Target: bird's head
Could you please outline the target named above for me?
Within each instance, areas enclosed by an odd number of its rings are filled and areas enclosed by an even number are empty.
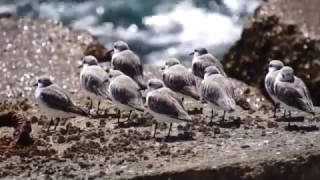
[[[158,79],[151,79],[149,80],[147,86],[148,84],[148,89],[151,90],[159,89],[160,88],[164,87],[164,84],[162,80]]]
[[[109,75],[109,79],[113,79],[123,74],[122,72],[118,70],[114,70],[110,69],[109,72],[108,77]]]
[[[122,41],[116,41],[115,43],[114,41],[113,48],[113,52],[115,53],[130,49],[128,44],[126,42]]]
[[[271,72],[279,70],[284,67],[284,64],[279,60],[271,60],[269,63],[268,67],[268,71]]]
[[[280,79],[280,81],[287,82],[293,82],[294,80],[294,71],[291,67],[287,66],[284,66],[280,71],[280,73],[278,75]]]
[[[208,54],[208,50],[205,48],[197,48],[191,53],[189,54],[192,55],[195,57],[200,56],[206,54]]]
[[[180,61],[176,58],[172,58],[168,59],[165,63],[165,65],[166,66],[162,67],[162,71],[163,70],[175,65],[180,64]]]
[[[87,57],[86,55],[83,59],[83,60],[82,64],[78,67],[81,68],[84,66],[89,66],[98,65],[98,59],[97,61],[96,57],[89,55]]]
[[[210,76],[213,75],[217,74],[221,74],[220,70],[215,66],[210,66],[205,69],[205,73],[204,77],[205,79]]]
[[[43,87],[47,87],[51,85],[52,83],[53,85],[53,83],[50,77],[46,76],[42,76],[38,78],[36,83],[33,84],[34,87],[38,87],[42,88]]]

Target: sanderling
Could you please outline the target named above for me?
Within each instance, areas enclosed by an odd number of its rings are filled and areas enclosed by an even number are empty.
[[[110,98],[108,94],[108,84],[106,80],[109,78],[108,74],[105,72],[103,68],[98,65],[98,63],[97,59],[93,56],[89,55],[90,56],[85,56],[83,59],[83,63],[79,68],[83,67],[82,68],[80,75],[80,85],[81,89],[90,97],[91,104],[90,102],[89,109],[93,108],[92,107],[92,99],[96,100],[98,101],[97,112],[98,114],[100,103],[100,99],[110,100]]]
[[[35,91],[35,97],[38,103],[40,108],[50,119],[50,123],[48,127],[48,132],[54,117],[55,118],[69,118],[74,117],[77,115],[87,116],[87,113],[79,107],[76,106],[70,98],[67,93],[64,92],[62,88],[61,88],[57,85],[53,83],[49,77],[40,77],[37,82],[33,85],[37,87]],[[58,120],[55,126],[55,130],[59,122],[59,120]]]
[[[278,106],[279,108],[279,101],[274,94],[273,87],[274,87],[274,83],[278,74],[280,70],[284,65],[280,60],[273,60],[269,62],[268,71],[265,78],[265,88],[267,92],[273,101],[274,105],[274,119],[276,116],[276,112]]]
[[[231,81],[221,73],[219,69],[215,66],[210,66],[205,69],[205,74],[204,79],[201,84],[200,89],[201,98],[206,101],[207,101],[210,106],[212,109],[212,114],[211,121],[212,123],[213,113],[213,109],[223,110],[222,122],[224,120],[226,111],[228,112],[232,112],[235,110],[236,106],[235,102],[233,98],[234,94],[234,87]]]
[[[294,71],[291,67],[287,66],[284,66],[280,71],[278,74],[274,83],[274,94],[284,108],[290,112],[291,111],[301,111],[309,113],[313,115],[315,114],[314,109],[314,107],[307,88],[302,80],[294,75]],[[288,122],[288,125],[290,125],[290,122]]]
[[[83,64],[78,67],[82,69],[80,75],[80,85],[81,89],[85,92],[85,94],[89,96],[91,101],[89,109],[93,108],[92,107],[92,99],[96,100],[98,101],[97,112],[99,112],[100,100],[101,99],[107,100],[110,101],[110,98],[108,94],[108,83],[107,79],[109,78],[108,73],[105,72],[103,68],[98,65],[98,60],[93,56],[85,56],[83,59]]]
[[[187,68],[182,65],[178,59],[174,58],[167,60],[163,69],[163,71],[162,76],[164,84],[169,88],[175,92],[183,96],[188,96],[194,98],[195,100],[199,100],[199,97],[196,86],[196,81],[194,75],[190,72],[189,72]]]
[[[110,80],[110,84],[108,89],[110,97],[115,106],[119,108],[118,111],[119,116],[118,121],[119,124],[120,116],[120,110],[127,110],[130,112],[128,118],[128,120],[130,120],[130,116],[133,110],[137,110],[143,112],[144,108],[142,100],[142,95],[140,91],[139,92],[140,88],[136,82],[131,78],[120,71],[116,70],[110,70],[109,76]]]
[[[189,55],[193,55],[192,64],[192,71],[195,76],[199,76],[198,77],[203,79],[204,77],[206,67],[211,66],[216,66],[222,74],[223,75],[225,76],[225,71],[224,73],[223,67],[220,61],[212,55],[213,54],[208,53],[207,49],[203,48],[197,48]]]
[[[133,80],[137,82],[141,89],[146,89],[146,87],[145,83],[143,79],[143,67],[140,61],[140,59],[134,52],[130,50],[128,44],[122,41],[118,41],[114,43],[114,45],[113,49],[108,52],[112,54],[111,65],[114,70],[118,70],[122,72],[133,79]]]
[[[146,100],[147,108],[151,115],[155,118],[156,122],[159,122],[170,123],[170,125],[167,137],[169,138],[172,127],[172,123],[190,122],[191,118],[183,107],[181,99],[171,90],[169,88],[165,87],[162,81],[157,79],[152,79],[148,81],[148,91]],[[155,123],[155,126],[153,138],[156,135],[157,123]]]

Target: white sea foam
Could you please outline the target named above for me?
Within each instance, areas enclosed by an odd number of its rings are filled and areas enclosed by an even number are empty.
[[[206,47],[216,56],[221,57],[225,52],[240,36],[243,25],[244,16],[253,12],[256,7],[261,3],[261,0],[223,0],[219,3],[213,0],[209,1],[209,8],[202,8],[198,7],[190,0],[171,0],[163,1],[152,8],[153,13],[142,18],[142,23],[146,28],[141,29],[137,24],[130,24],[126,27],[113,25],[118,20],[114,17],[113,22],[106,22],[103,15],[111,10],[116,11],[125,6],[138,11],[146,11],[142,8],[143,4],[135,4],[140,1],[121,0],[117,1],[102,0],[78,1],[45,1],[45,3],[38,4],[33,1],[30,3],[32,10],[22,15],[35,16],[44,19],[52,19],[62,21],[77,29],[83,29],[88,31],[99,38],[106,46],[110,47],[112,42],[119,39],[127,41],[142,57],[146,62],[162,64],[163,60],[170,56],[178,56],[185,60],[190,62],[192,58],[185,56],[196,47]],[[1,5],[0,11],[6,11],[19,12],[20,7],[25,7],[28,1],[13,0],[14,3]]]

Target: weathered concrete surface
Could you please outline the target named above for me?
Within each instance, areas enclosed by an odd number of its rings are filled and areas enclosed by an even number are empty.
[[[248,21],[240,39],[224,57],[225,69],[229,75],[252,85],[259,87],[263,90],[264,69],[268,62],[268,59],[278,59],[283,60],[285,64],[293,67],[297,76],[303,79],[310,90],[313,101],[316,105],[320,105],[320,93],[319,89],[320,85],[320,35],[320,0],[272,0],[262,5]]]

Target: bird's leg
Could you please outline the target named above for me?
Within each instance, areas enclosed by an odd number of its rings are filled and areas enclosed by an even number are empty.
[[[70,123],[69,122],[66,126],[66,130],[65,133],[67,134],[70,127]]]
[[[53,118],[51,118],[47,129],[47,134],[49,132],[51,124],[52,124],[53,120]]]
[[[291,112],[292,111],[288,110],[288,127],[290,127],[291,126],[290,121],[292,119]]]
[[[211,117],[210,124],[214,123],[213,122],[213,119],[214,115],[213,108],[211,111]]]
[[[120,112],[120,109],[118,109],[118,121],[117,122],[119,126],[121,114]]]
[[[55,131],[58,125],[59,125],[60,119],[61,118],[57,118],[56,124],[55,125],[54,129]]]
[[[128,122],[130,119],[130,115],[131,117],[132,110],[130,110],[129,113],[127,120]]]
[[[90,111],[93,105],[93,102],[91,98],[88,96],[87,99],[88,100],[87,105],[87,107]]]
[[[223,115],[221,120],[224,122],[225,121],[225,117],[226,111],[223,111]]]
[[[170,123],[169,130],[168,131],[167,138],[171,137],[170,136],[171,131],[172,127],[172,123]]]
[[[284,109],[283,118],[284,120],[286,117],[286,109]]]
[[[276,117],[277,106],[279,105],[275,104],[274,107],[273,112],[274,110],[273,118],[277,118]]]
[[[101,101],[99,100],[98,99],[97,110],[97,114],[99,114]]]
[[[153,136],[154,139],[156,135],[157,126],[158,128],[158,123],[157,122],[153,123],[155,124]]]

